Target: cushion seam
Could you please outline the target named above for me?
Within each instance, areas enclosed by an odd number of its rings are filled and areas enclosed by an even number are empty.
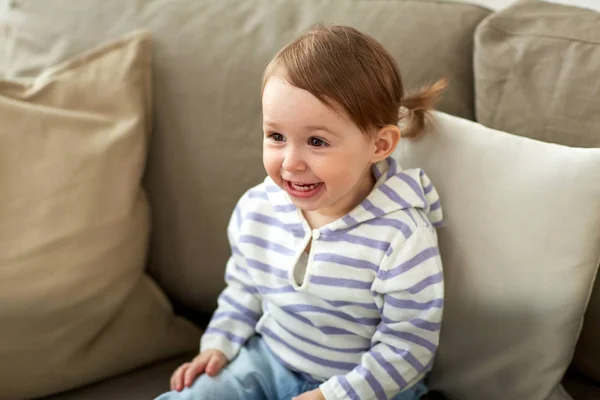
[[[493,22],[488,21],[488,27],[501,32],[515,36],[522,37],[528,37],[543,38],[574,42],[591,44],[594,45],[600,45],[600,41],[593,41],[582,39],[575,38],[571,38],[549,34],[542,34],[526,33],[516,32],[509,30],[493,25]]]

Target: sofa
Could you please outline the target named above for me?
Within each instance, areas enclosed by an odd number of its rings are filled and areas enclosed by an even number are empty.
[[[449,84],[425,140],[401,145],[397,154],[403,166],[423,165],[440,191],[448,228],[439,235],[446,276],[447,298],[439,352],[430,377],[431,399],[600,400],[600,284],[593,290],[600,257],[600,180],[596,180],[600,141],[600,12],[537,0],[522,1],[497,12],[473,4],[440,0],[141,0],[125,2],[117,0],[9,0],[0,5],[0,400],[150,399],[168,389],[170,375],[178,365],[197,354],[200,335],[216,305],[229,252],[225,229],[239,195],[265,178],[261,162],[260,78],[264,67],[277,50],[298,33],[319,21],[348,24],[375,36],[395,57],[408,90],[447,76]]]

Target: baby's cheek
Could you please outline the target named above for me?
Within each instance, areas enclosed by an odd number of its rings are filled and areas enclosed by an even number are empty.
[[[355,186],[359,179],[361,174],[357,170],[356,165],[351,165],[339,163],[335,168],[331,170],[331,175],[335,177],[334,179],[337,183],[337,185],[342,186],[348,188]]]
[[[277,161],[277,156],[271,151],[265,149],[263,152],[263,164],[265,169],[267,173],[271,178],[275,178],[275,176],[279,174],[280,166],[281,168],[281,163]]]

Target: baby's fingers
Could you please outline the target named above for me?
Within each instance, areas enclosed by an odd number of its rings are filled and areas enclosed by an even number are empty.
[[[183,363],[173,374],[170,381],[171,385],[171,390],[175,390],[179,391],[183,389],[183,377],[185,372],[190,365],[190,363]]]
[[[221,369],[225,364],[227,362],[226,358],[219,354],[216,354],[212,356],[207,365],[206,370],[207,375],[212,376],[216,375]]]
[[[193,360],[191,364],[187,369],[184,375],[183,384],[187,387],[191,386],[191,385],[197,376],[202,374],[205,370],[207,364],[210,358],[210,354],[202,353]]]

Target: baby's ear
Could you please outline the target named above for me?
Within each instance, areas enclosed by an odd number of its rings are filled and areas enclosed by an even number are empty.
[[[396,126],[392,125],[388,125],[380,129],[376,134],[374,140],[375,150],[372,161],[374,163],[385,159],[392,154],[396,147],[401,137],[400,129]]]

